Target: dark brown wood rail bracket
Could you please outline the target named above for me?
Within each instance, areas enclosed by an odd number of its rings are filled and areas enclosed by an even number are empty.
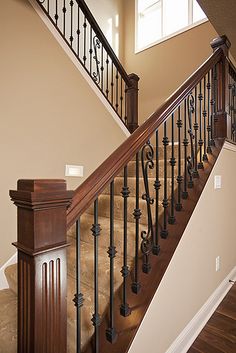
[[[17,191],[10,191],[11,199],[17,207],[17,240],[14,244],[18,251],[18,353],[34,353],[39,352],[66,353],[67,319],[67,270],[66,251],[67,247],[66,232],[66,211],[72,199],[73,191],[66,191],[66,184],[64,180],[18,180]]]

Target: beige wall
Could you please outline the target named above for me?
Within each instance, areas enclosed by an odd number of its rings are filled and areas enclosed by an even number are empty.
[[[218,36],[209,22],[207,22],[172,38],[150,48],[136,54],[134,52],[135,35],[134,31],[135,27],[135,0],[125,1],[124,7],[125,39],[125,57],[124,61],[127,71],[137,73],[140,77],[139,107],[140,117],[140,121],[146,120],[150,114],[154,111],[198,68],[200,64],[206,60],[212,52],[210,45],[211,40]]]
[[[131,347],[128,353],[140,353],[144,351],[150,353],[164,353],[213,292],[236,265],[236,253],[235,206],[236,191],[235,186],[236,160],[236,152],[223,149],[216,163],[198,203],[177,249],[149,308]],[[213,190],[214,175],[222,175],[222,189]],[[215,263],[217,255],[221,257],[221,268],[220,272],[215,272]],[[152,343],[155,336],[155,344]]]
[[[0,193],[1,197],[0,208],[0,222],[1,226],[0,239],[0,267],[15,251],[11,244],[16,238],[16,208],[10,201],[8,194],[8,189],[15,189],[17,178],[63,178],[65,164],[74,164],[85,165],[85,174],[83,179],[68,178],[68,188],[74,188],[86,178],[125,138],[124,134],[67,56],[30,5],[27,0],[1,0],[0,23],[0,41],[1,45],[0,68],[1,85],[0,92],[1,101],[0,108],[0,142],[1,180]]]

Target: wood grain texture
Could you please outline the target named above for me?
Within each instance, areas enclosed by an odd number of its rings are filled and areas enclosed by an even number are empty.
[[[235,283],[230,291],[222,302],[218,307],[215,312],[209,320],[206,325],[197,338],[190,349],[189,348],[188,353],[193,353],[197,352],[204,353],[236,353],[236,285]]]

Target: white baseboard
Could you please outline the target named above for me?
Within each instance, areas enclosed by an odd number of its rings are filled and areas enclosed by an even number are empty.
[[[79,71],[83,77],[100,100],[111,115],[117,124],[121,129],[124,133],[126,137],[130,137],[130,133],[124,124],[109,103],[97,86],[88,74],[65,42],[54,26],[50,21],[39,5],[35,0],[28,0],[36,12],[42,20],[52,34],[63,49],[67,55]]]
[[[16,263],[17,261],[17,251],[0,269],[0,290],[4,289],[9,288],[9,286],[5,276],[5,274],[4,272],[7,267],[11,265]]]
[[[231,280],[235,281],[236,277],[236,265],[233,269],[209,298],[207,301],[193,318],[184,329],[172,344],[166,352],[167,353],[186,353],[193,343],[210,318],[218,306],[231,288],[233,284],[228,281]]]

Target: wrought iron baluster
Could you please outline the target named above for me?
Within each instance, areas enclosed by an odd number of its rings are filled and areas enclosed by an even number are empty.
[[[232,114],[233,128],[233,141],[236,141],[236,84],[234,81],[232,89],[232,107],[233,105],[232,109],[233,115]]]
[[[152,251],[154,255],[158,255],[160,253],[159,236],[159,193],[161,185],[159,177],[159,133],[157,129],[156,132],[156,153],[155,157],[156,163],[156,176],[154,184],[155,193],[156,198],[155,207],[155,227],[153,243]]]
[[[81,279],[80,262],[81,258],[80,249],[80,221],[79,219],[76,223],[76,293],[73,300],[74,304],[76,307],[76,341],[77,353],[81,353],[81,329],[82,331],[81,322],[81,309],[83,305],[84,300],[83,295],[81,292]]]
[[[119,91],[118,93],[119,85],[119,76],[117,68],[116,71],[116,77],[115,75],[116,82],[116,86],[115,90],[116,94],[116,98],[115,109],[118,114],[119,103],[118,105],[118,99]]]
[[[116,328],[115,330],[114,323],[114,261],[117,251],[116,252],[116,247],[114,245],[114,181],[112,181],[110,185],[110,245],[107,252],[109,256],[110,260],[110,303],[109,314],[110,312],[109,319],[109,327],[106,331],[106,337],[108,341],[112,343],[116,341],[117,337]]]
[[[108,54],[107,52],[106,65],[106,96],[108,99],[109,91],[109,59]]]
[[[91,76],[92,72],[92,61],[93,49],[92,47],[94,42],[93,39],[93,31],[91,25],[90,26],[90,41],[89,56],[89,71]],[[95,61],[96,59],[96,53],[95,55]]]
[[[146,201],[147,211],[147,217],[148,227],[147,231],[142,231],[141,234],[142,241],[141,244],[141,249],[143,256],[143,264],[142,269],[144,273],[149,273],[151,269],[151,265],[149,259],[149,257],[153,247],[154,239],[153,225],[152,216],[151,206],[154,202],[154,199],[150,196],[148,176],[148,170],[154,168],[154,161],[153,163],[154,155],[154,150],[149,140],[141,150],[141,155],[142,173],[144,184],[145,192],[142,196],[142,199]]]
[[[87,48],[86,44],[87,38],[86,39],[87,33],[87,20],[85,16],[84,17],[84,21],[83,25],[84,31],[83,39],[84,43],[83,48],[83,63],[85,67],[86,65],[86,59],[87,61],[86,52],[86,46]]]
[[[167,136],[167,132],[166,121],[164,123],[164,136],[162,142],[163,142],[164,150],[164,197],[162,203],[164,209],[163,220],[163,228],[161,231],[161,237],[163,238],[167,238],[168,234],[167,225],[167,209],[169,204],[168,200],[167,191],[167,147],[169,144],[169,140]]]
[[[102,44],[101,49],[101,89],[103,93],[104,91],[104,49]]]
[[[124,213],[124,242],[123,247],[124,245],[123,252],[123,266],[121,272],[123,279],[123,294],[122,303],[120,307],[120,314],[125,317],[131,314],[131,310],[128,303],[127,302],[127,278],[130,272],[127,263],[127,204],[128,198],[130,193],[128,185],[128,171],[127,166],[125,166],[124,171],[124,183],[121,194],[124,200],[124,209],[123,207]]]
[[[136,193],[135,195],[136,199],[135,208],[133,214],[135,221],[135,250],[134,271],[134,280],[132,284],[132,291],[136,294],[138,294],[141,288],[141,285],[139,281],[138,263],[139,253],[139,224],[141,216],[141,211],[139,205],[139,181],[140,183],[139,174],[139,153],[137,153],[136,156]]]
[[[213,108],[212,111],[211,129],[211,146],[215,146],[214,135],[214,128],[215,124],[214,124],[216,116],[217,108],[217,89],[218,91],[217,82],[217,70],[216,65],[215,65],[212,70],[212,75],[213,87],[212,108]]]
[[[188,198],[187,183],[187,154],[188,146],[189,142],[187,136],[187,103],[185,98],[184,103],[184,137],[183,141],[184,151],[184,181],[183,186],[182,197],[183,199],[187,199]]]
[[[71,31],[70,32],[70,39],[69,37],[71,47],[72,47],[74,38],[73,37],[73,8],[74,4],[73,0],[71,0],[69,4],[70,4],[71,12],[71,18],[70,22],[71,20],[70,27]]]
[[[193,176],[194,178],[198,178],[199,177],[198,168],[198,131],[199,127],[198,122],[197,102],[197,86],[195,86],[194,95],[195,104],[195,108],[194,117],[195,117],[194,122],[193,129],[194,127],[194,138],[195,142],[194,147],[195,147],[194,154],[194,167]]]
[[[123,80],[121,76],[120,83],[120,116],[123,122]]]
[[[207,114],[208,118],[207,133],[207,153],[210,154],[212,153],[211,144],[211,126],[210,105],[211,89],[210,74],[210,70],[207,75],[207,93]]]
[[[100,83],[101,78],[100,75],[100,68],[99,70],[100,63],[98,55],[98,50],[102,49],[101,48],[101,43],[97,36],[95,35],[93,38],[94,55],[93,57],[94,61],[95,59],[96,71],[93,71],[93,75],[92,75],[95,82],[99,85]]]
[[[113,61],[111,64],[111,103],[113,107],[114,105],[114,74]]]
[[[127,124],[127,89],[125,89],[125,103],[124,101],[125,113],[124,119],[126,126]]]
[[[173,224],[175,223],[174,204],[174,169],[176,162],[174,151],[174,118],[175,114],[173,113],[172,112],[171,119],[171,157],[169,162],[171,167],[171,203],[169,219],[168,220],[169,224]]]
[[[181,174],[181,129],[183,125],[182,123],[181,116],[181,108],[179,105],[178,110],[178,119],[176,124],[178,129],[178,175],[176,179],[177,180],[178,188],[178,199],[176,205],[176,211],[180,211],[182,210],[181,195],[181,190],[182,186],[183,178]]]
[[[194,153],[194,135],[192,129],[192,115],[194,112],[195,101],[194,100],[194,96],[190,93],[187,100],[188,104],[188,119],[189,127],[188,132],[190,140],[191,153],[190,156],[187,157],[187,171],[188,169],[189,178],[188,187],[191,188],[194,186],[193,180],[194,166],[194,158],[195,160]]]
[[[99,305],[98,276],[98,262],[99,264],[98,257],[98,238],[100,234],[101,230],[100,224],[98,222],[98,200],[97,198],[94,202],[94,223],[91,228],[92,234],[94,238],[94,313],[91,320],[94,327],[95,337],[95,353],[99,353],[99,327],[101,323],[101,319],[99,313]]]
[[[59,17],[58,12],[58,0],[56,0],[56,12],[54,17],[55,19],[56,26],[58,26],[58,21]]]
[[[49,15],[50,13],[50,0],[47,0],[47,11]]]
[[[63,14],[63,34],[65,38],[66,32],[66,14],[67,10],[66,7],[65,0],[63,2],[63,6],[62,10]]]
[[[206,76],[204,76],[203,84],[204,86],[203,93],[204,91],[203,104],[203,133],[204,139],[203,137],[204,142],[203,147],[203,161],[207,161],[208,160],[207,153],[207,140],[206,142],[207,136],[207,131],[206,120],[207,116],[206,103]]]
[[[199,86],[199,93],[198,97],[199,101],[199,142],[198,140],[199,148],[199,158],[198,169],[203,169],[204,166],[203,165],[202,159],[203,155],[202,150],[203,143],[202,134],[202,102],[203,98],[202,89],[202,81],[200,81]]]
[[[80,57],[80,36],[81,32],[80,27],[80,8],[78,4],[77,5],[77,33],[76,31],[77,35],[77,55],[79,59]]]

